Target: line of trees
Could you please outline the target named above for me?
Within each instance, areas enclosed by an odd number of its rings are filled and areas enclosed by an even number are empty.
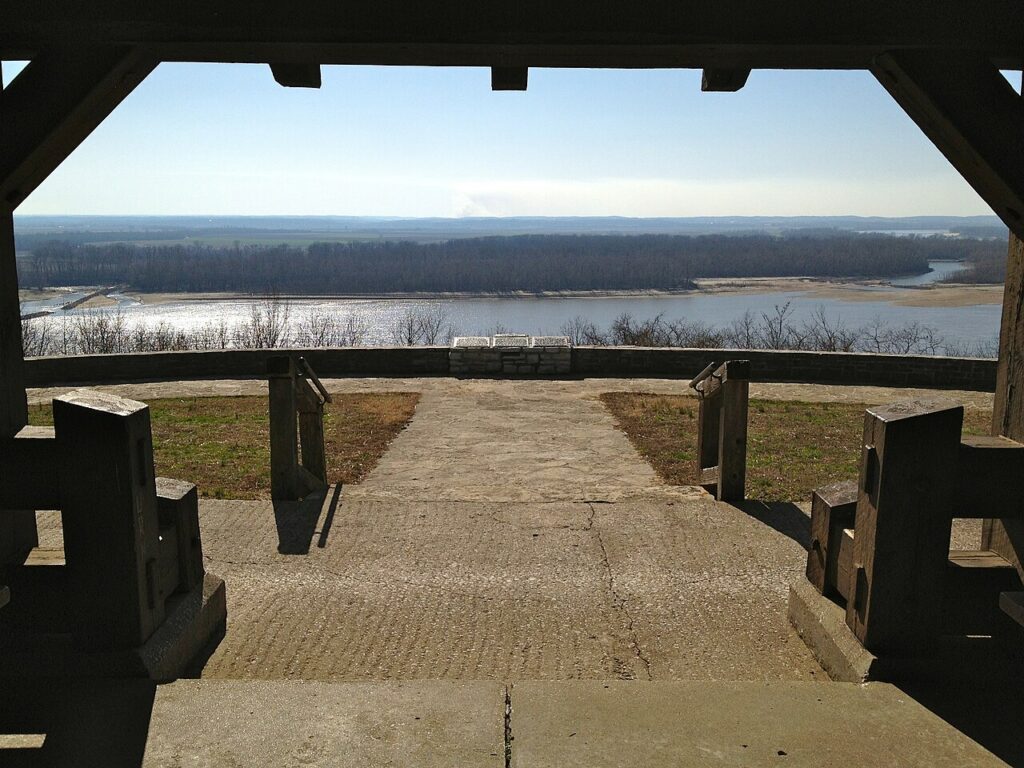
[[[798,350],[996,357],[997,343],[969,345],[950,343],[931,326],[918,323],[891,327],[878,318],[861,327],[849,327],[820,307],[809,318],[796,322],[789,302],[759,315],[749,311],[724,328],[684,319],[670,320],[661,315],[643,320],[623,313],[607,328],[600,328],[582,316],[565,323],[560,330],[575,345]],[[230,325],[222,321],[187,330],[165,323],[129,322],[122,312],[101,310],[57,318],[46,316],[21,320],[24,356],[62,355],[228,349],[232,348],[347,347],[368,345],[369,333],[362,321],[353,315],[335,316],[317,307],[297,315],[287,301],[271,299],[253,305],[246,320]],[[460,331],[440,305],[427,309],[412,308],[392,320],[385,342],[402,346],[448,344]],[[462,329],[470,336],[509,331],[497,326],[486,329]]]
[[[127,284],[139,291],[184,292],[228,291],[249,293],[373,295],[404,292],[526,292],[604,290],[675,290],[692,288],[694,278],[811,276],[834,278],[881,277],[924,273],[929,259],[1005,259],[1005,245],[995,241],[926,237],[895,238],[883,235],[834,235],[824,236],[687,236],[535,235],[462,239],[434,243],[388,242],[317,243],[304,248],[285,246],[210,247],[197,245],[151,246],[49,242],[19,260],[19,284],[32,287]]]

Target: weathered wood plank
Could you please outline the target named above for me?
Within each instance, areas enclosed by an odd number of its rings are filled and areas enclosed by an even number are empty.
[[[993,415],[993,434],[1002,435],[1019,442],[1024,442],[1024,241],[1012,234],[1009,239],[1008,256],[1000,332],[1000,344]],[[1021,559],[1024,554],[1024,520],[985,519],[980,548],[994,550],[1016,565],[1019,574],[1024,575]]]
[[[964,436],[961,441],[954,513],[957,518],[1021,518],[1024,514],[1024,444],[999,436]]]
[[[838,531],[837,542],[837,554],[834,560],[834,572],[829,573],[828,577],[836,592],[844,600],[848,601],[853,590],[853,584],[856,573],[854,565],[855,531],[851,528],[845,528]]]
[[[858,487],[855,479],[836,483],[816,489],[812,494],[811,511],[811,537],[806,568],[806,576],[819,592],[826,595],[835,590],[839,540],[844,528],[850,528],[854,525],[858,493]]]
[[[178,592],[188,592],[202,583],[206,568],[203,561],[198,509],[198,490],[194,484],[181,480],[160,477],[156,479],[157,505],[161,525],[174,525],[176,532],[178,571]]]
[[[945,633],[959,635],[986,635],[999,634],[1004,628],[1006,619],[1000,607],[1000,593],[1022,589],[1022,584],[1014,566],[999,555],[990,551],[980,550],[976,551],[950,551],[944,588],[943,628]]]
[[[106,649],[140,646],[165,619],[164,604],[158,593],[158,519],[149,410],[145,404],[101,392],[78,390],[54,399],[53,414],[61,465],[60,486],[64,540],[77,643],[85,648]]]
[[[854,576],[846,614],[847,623],[868,650],[889,655],[917,655],[931,651],[938,637],[943,581],[947,564],[953,512],[954,489],[964,408],[945,399],[924,399],[866,410],[854,544]]]
[[[288,355],[268,359],[268,394],[272,498],[283,500],[297,499],[301,494],[297,484],[298,454],[297,410],[294,361]]]
[[[749,383],[744,379],[729,378],[724,381],[721,396],[720,422],[718,446],[719,450],[718,464],[719,478],[716,497],[721,501],[734,502],[742,501],[745,497],[745,485]]]
[[[327,477],[323,428],[323,419],[322,408],[312,412],[299,412],[299,427],[301,448],[302,466],[312,475],[326,485]]]

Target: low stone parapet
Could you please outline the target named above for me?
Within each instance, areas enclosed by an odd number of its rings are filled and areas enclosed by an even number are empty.
[[[449,352],[449,373],[456,376],[554,376],[571,374],[572,365],[571,348],[567,337],[534,337],[516,334],[499,334],[492,337],[456,337]]]

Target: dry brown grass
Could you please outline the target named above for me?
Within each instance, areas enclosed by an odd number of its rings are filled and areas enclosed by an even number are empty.
[[[857,477],[865,404],[751,400],[749,406],[747,473],[747,497],[765,501],[809,501],[813,489],[832,482]],[[602,394],[601,398],[634,445],[664,480],[677,485],[696,484],[696,449],[698,401],[691,397],[616,392]],[[965,410],[964,430],[965,434],[988,434],[992,411]]]
[[[248,499],[270,498],[267,399],[263,397],[198,397],[149,400],[157,475],[181,478],[195,483],[204,497]],[[357,483],[375,466],[391,441],[411,419],[419,398],[419,393],[335,394],[325,413],[325,446],[330,483]],[[30,408],[30,423],[38,425],[53,424],[50,405],[35,405]]]

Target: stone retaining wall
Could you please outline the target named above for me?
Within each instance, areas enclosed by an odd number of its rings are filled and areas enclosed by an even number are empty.
[[[495,375],[546,376],[571,375],[571,348],[566,346],[517,346],[515,347],[455,347],[450,350],[449,355],[450,374],[454,376]]]
[[[996,361],[981,359],[834,353],[646,348],[632,347],[577,347],[570,349],[570,372],[475,372],[470,375],[488,375],[673,378],[689,379],[709,363],[741,358],[751,360],[751,381],[921,387],[994,391]],[[26,361],[26,384],[32,386],[150,380],[265,377],[267,356],[280,355],[282,350],[218,350],[197,352],[176,352],[31,358]],[[410,377],[451,375],[448,347],[370,347],[360,348],[290,350],[307,358],[320,377]]]

